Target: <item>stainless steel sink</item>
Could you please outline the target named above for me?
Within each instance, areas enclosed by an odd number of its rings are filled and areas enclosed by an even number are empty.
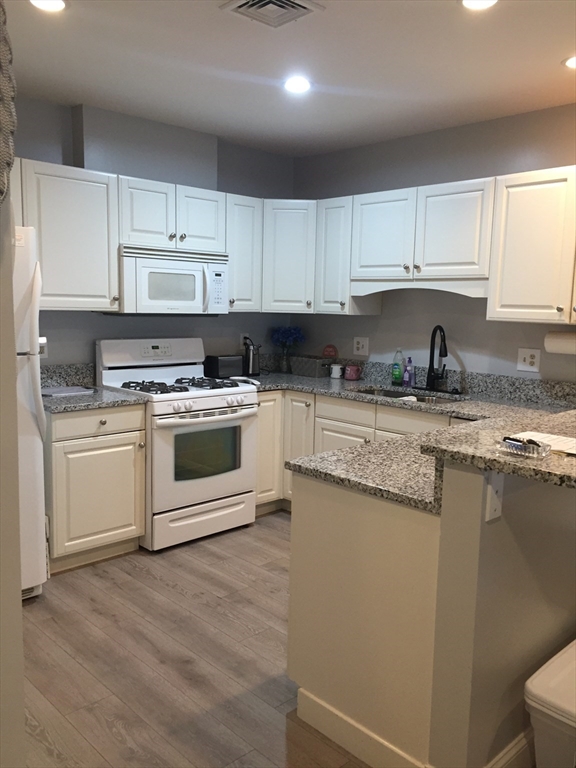
[[[430,393],[416,394],[412,391],[407,391],[400,389],[387,389],[382,387],[372,386],[360,386],[354,390],[360,393],[384,397],[396,398],[396,399],[409,397],[416,398],[417,402],[433,404],[438,401],[446,400],[450,401],[460,399],[460,396],[447,393]]]

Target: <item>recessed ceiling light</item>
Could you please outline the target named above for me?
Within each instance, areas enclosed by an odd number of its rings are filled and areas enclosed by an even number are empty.
[[[299,75],[297,76],[293,76],[287,79],[284,84],[284,88],[288,91],[292,93],[301,94],[307,92],[310,88],[310,82],[304,77]]]
[[[497,0],[462,0],[463,6],[471,10],[484,10],[496,4]]]
[[[56,12],[64,10],[66,6],[65,0],[29,0],[35,7],[48,12]]]
[[[576,69],[576,56],[572,56],[562,62],[564,65],[572,69]]]

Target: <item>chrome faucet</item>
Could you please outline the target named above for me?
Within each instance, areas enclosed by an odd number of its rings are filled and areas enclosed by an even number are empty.
[[[445,332],[441,325],[436,325],[433,329],[431,336],[429,364],[426,381],[426,389],[435,391],[437,388],[437,383],[445,379],[446,364],[441,361],[447,357],[447,352]],[[434,367],[434,358],[436,342],[436,334],[440,332],[440,343],[438,369]]]

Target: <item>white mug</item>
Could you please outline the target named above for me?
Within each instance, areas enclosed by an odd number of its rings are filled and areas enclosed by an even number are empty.
[[[330,377],[335,379],[342,378],[344,369],[344,366],[339,364],[330,364]]]

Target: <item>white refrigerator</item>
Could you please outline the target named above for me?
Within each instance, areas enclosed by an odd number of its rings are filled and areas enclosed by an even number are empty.
[[[17,399],[19,487],[22,598],[35,596],[42,591],[42,584],[48,579],[47,566],[43,446],[46,429],[46,418],[41,397],[40,366],[39,308],[42,284],[36,244],[36,233],[33,227],[15,227],[13,287],[17,362]]]

